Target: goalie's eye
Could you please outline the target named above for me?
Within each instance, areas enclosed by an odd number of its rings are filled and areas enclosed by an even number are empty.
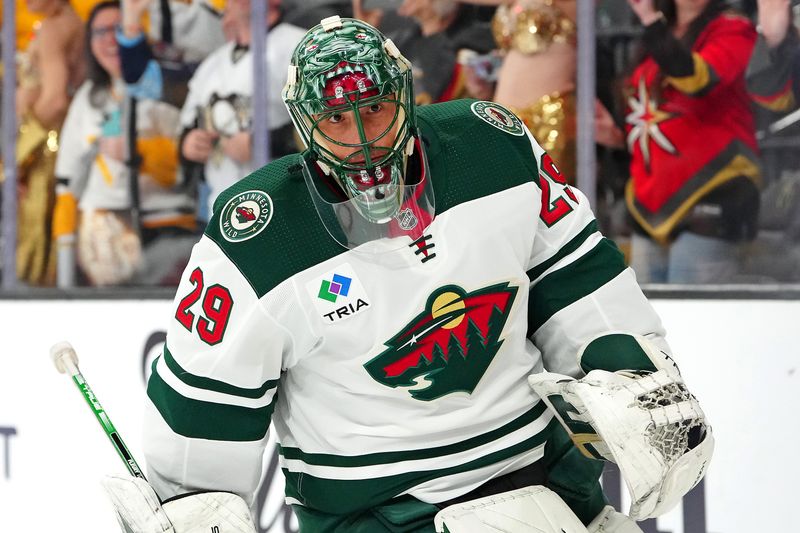
[[[379,103],[375,103],[370,106],[369,107],[368,112],[371,113],[379,113],[383,108],[383,106]]]
[[[337,113],[332,115],[327,119],[329,123],[336,124],[341,123],[343,120],[343,116],[341,113]]]

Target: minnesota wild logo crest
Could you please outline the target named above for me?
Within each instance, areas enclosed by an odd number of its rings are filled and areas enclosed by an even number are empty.
[[[514,114],[498,104],[492,102],[482,101],[478,101],[471,104],[471,109],[474,114],[489,124],[511,135],[520,136],[524,135],[524,129],[521,120]]]
[[[387,387],[415,387],[408,390],[414,399],[429,401],[460,390],[471,394],[485,373],[502,344],[501,336],[518,289],[507,282],[468,292],[456,285],[449,285],[438,289],[429,296],[424,310],[389,340],[385,342],[387,349],[364,365],[371,377]],[[426,382],[430,383],[427,387],[419,388]]]
[[[266,192],[255,190],[250,190],[235,196],[226,203],[220,214],[220,230],[225,239],[232,242],[244,241],[258,235],[269,223],[273,213],[273,205],[270,197]]]

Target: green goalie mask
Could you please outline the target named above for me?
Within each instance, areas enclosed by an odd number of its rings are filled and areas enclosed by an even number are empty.
[[[415,239],[433,218],[433,202],[424,153],[416,136],[411,66],[394,44],[373,27],[361,21],[333,16],[308,31],[294,50],[285,87],[282,95],[294,124],[307,149],[304,159],[304,175],[319,215],[331,235],[350,249],[373,240],[406,236]],[[416,150],[420,172],[415,172],[413,179],[407,179],[409,158]],[[340,195],[332,197],[325,181],[338,185]]]

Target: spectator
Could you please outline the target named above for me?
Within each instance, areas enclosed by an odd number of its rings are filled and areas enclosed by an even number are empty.
[[[790,0],[758,0],[758,37],[747,71],[747,85],[752,98],[758,105],[760,124],[767,135],[763,140],[766,179],[767,185],[762,195],[759,228],[761,232],[748,266],[752,274],[777,281],[796,282],[800,277],[800,158],[794,145],[783,142],[784,147],[770,146],[770,135],[798,135],[797,120],[790,117],[780,120],[786,113],[796,109],[800,100],[800,41],[797,29],[792,23]]]
[[[640,282],[721,283],[734,281],[740,272],[744,244],[755,236],[759,202],[760,171],[757,162],[754,124],[744,80],[746,65],[756,39],[756,32],[748,19],[729,12],[727,3],[721,0],[627,0],[643,25],[643,59],[637,63],[628,81],[627,144],[632,156],[631,177],[626,187],[626,203],[635,224],[632,239],[631,261]]]
[[[467,86],[467,81],[477,85],[479,80],[475,73],[476,58],[479,54],[483,58],[494,46],[489,28],[475,23],[474,17],[455,0],[404,0],[397,11],[399,15],[413,19],[416,23],[415,29],[398,39],[398,43],[406,52],[408,59],[416,66],[413,71],[417,103],[422,104],[445,101],[470,96],[492,96],[489,94],[478,94],[484,87]],[[473,89],[473,94],[469,94],[469,89]],[[474,60],[469,63],[469,56]]]
[[[92,285],[115,285],[129,282],[150,285],[172,284],[185,265],[195,236],[194,203],[180,183],[177,158],[178,109],[154,100],[141,100],[137,106],[137,152],[141,159],[141,168],[131,169],[126,162],[126,141],[121,123],[125,92],[115,31],[121,20],[119,2],[103,1],[92,10],[87,25],[89,76],[72,101],[62,132],[62,147],[56,165],[58,180],[54,232],[61,242],[74,242],[77,210],[81,210],[77,236],[77,256],[80,267]],[[130,224],[129,214],[132,207],[130,177],[137,174],[142,228],[140,236]]]
[[[72,93],[83,79],[85,69],[82,61],[83,25],[67,0],[28,0],[29,11],[42,17],[41,22],[29,46],[21,56],[16,100],[18,120],[20,125],[16,156],[19,182],[17,256],[17,276],[20,281],[36,285],[48,285],[53,283],[55,274],[51,234],[52,210],[54,198],[53,168],[59,141],[57,132],[65,115]]]
[[[229,0],[225,9],[225,24],[232,28],[232,39],[209,56],[200,66],[189,83],[189,93],[181,113],[181,123],[184,128],[181,145],[181,155],[189,163],[202,166],[209,191],[206,217],[210,217],[213,203],[219,193],[239,179],[254,170],[251,151],[251,135],[252,55],[248,49],[251,41],[250,22],[250,0]],[[272,155],[277,157],[296,151],[292,125],[280,95],[285,80],[291,54],[294,46],[304,34],[304,30],[281,21],[280,0],[268,0],[267,21],[269,31],[267,36],[266,57],[268,88],[267,122],[270,130]]]
[[[747,70],[747,86],[755,102],[767,110],[780,113],[794,109],[800,99],[800,41],[797,30],[791,23],[790,0],[758,0],[758,23],[759,35]]]
[[[494,100],[513,110],[526,124],[545,150],[559,163],[560,169],[571,181],[575,179],[575,139],[576,33],[576,0],[517,0],[513,2],[501,1],[493,21],[493,30],[498,47],[504,51],[504,60],[499,72]]]
[[[19,85],[17,96],[17,111],[20,118],[31,117],[46,129],[58,129],[66,113],[72,91],[82,82],[85,71],[83,61],[83,27],[80,19],[67,0],[28,0],[28,7],[30,11],[44,16],[21,62]]]
[[[186,97],[188,81],[200,62],[225,42],[221,11],[216,8],[225,1],[212,0],[182,1],[169,2],[165,0],[122,0],[123,21],[117,35],[122,63],[122,76],[129,85],[129,90],[134,97],[162,99],[178,107],[182,106]],[[149,32],[145,33],[145,20],[149,17]]]

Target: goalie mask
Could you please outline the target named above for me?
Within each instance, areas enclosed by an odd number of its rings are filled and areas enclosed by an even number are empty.
[[[381,249],[398,248],[421,236],[434,215],[433,198],[424,151],[416,136],[411,66],[392,42],[371,26],[361,21],[333,16],[308,31],[293,53],[283,97],[294,124],[307,149],[303,156],[303,174],[318,213],[328,232],[342,245],[352,249],[371,241],[384,240]]]

